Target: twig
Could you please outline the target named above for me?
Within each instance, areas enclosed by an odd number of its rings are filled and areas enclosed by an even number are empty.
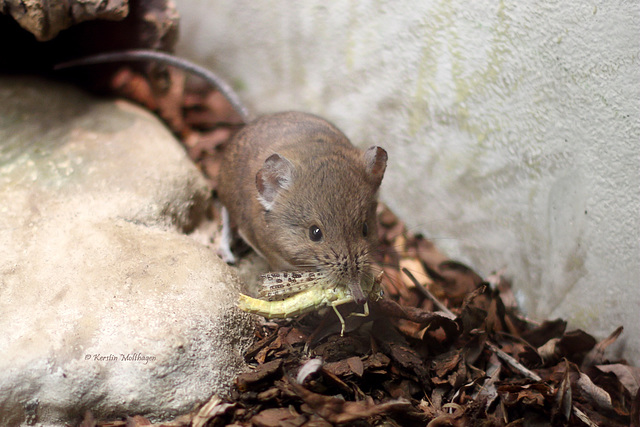
[[[415,277],[411,274],[407,268],[403,267],[402,270],[414,284],[418,290],[420,292],[427,298],[428,298],[437,306],[439,310],[445,312],[446,314],[455,318],[455,314],[453,313],[441,302],[425,287],[419,283]]]
[[[533,372],[528,369],[511,356],[499,348],[494,344],[486,340],[485,345],[492,351],[500,358],[524,376],[535,381],[542,381],[542,378]]]

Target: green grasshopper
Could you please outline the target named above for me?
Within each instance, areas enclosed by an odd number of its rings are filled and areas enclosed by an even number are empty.
[[[336,284],[328,274],[317,272],[277,272],[261,275],[263,281],[260,295],[269,299],[268,301],[254,298],[240,293],[238,306],[241,310],[251,313],[260,315],[268,319],[298,316],[327,306],[331,306],[341,322],[341,336],[345,330],[345,322],[337,307],[344,304],[355,301],[347,285]],[[378,300],[381,296],[380,286],[381,274],[374,280],[363,286],[363,292],[372,301]],[[364,313],[353,313],[349,315],[365,317],[369,315],[368,303],[364,303]],[[285,298],[280,300],[272,300],[278,298]]]

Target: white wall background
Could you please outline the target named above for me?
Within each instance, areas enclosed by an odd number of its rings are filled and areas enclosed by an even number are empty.
[[[626,329],[612,356],[622,355],[640,365],[640,3],[632,1],[437,1],[433,0],[323,1],[177,0],[182,17],[182,37],[178,53],[206,65],[234,83],[253,110],[260,113],[294,109],[309,111],[328,117],[359,145],[380,144],[387,148],[390,158],[381,197],[415,231],[422,231],[451,256],[467,262],[483,274],[504,267],[513,278],[518,297],[531,316],[542,318],[562,317],[602,339],[621,323]]]

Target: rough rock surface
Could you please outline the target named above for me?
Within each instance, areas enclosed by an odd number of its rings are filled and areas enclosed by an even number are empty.
[[[222,394],[243,364],[241,355],[249,340],[249,317],[234,309],[238,279],[211,250],[179,232],[190,228],[201,213],[208,191],[202,178],[170,134],[153,116],[130,104],[95,99],[71,87],[35,79],[0,77],[0,332],[0,424],[76,422],[89,409],[98,417],[141,414],[156,419],[187,411],[216,393]]]
[[[13,0],[0,1],[0,12],[4,12],[14,18],[22,27],[30,32],[40,41],[48,41],[55,37],[58,33],[74,24],[96,19],[109,20],[121,20],[125,18],[129,11],[128,1],[124,0],[111,1],[106,3],[102,0],[76,1],[64,2],[35,0],[31,1]]]

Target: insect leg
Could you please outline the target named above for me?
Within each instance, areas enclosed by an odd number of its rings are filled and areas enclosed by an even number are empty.
[[[337,308],[337,305],[333,304],[331,304],[331,305],[339,320],[341,324],[341,331],[340,333],[341,337],[344,336],[345,326],[345,322],[343,316],[342,316]]]
[[[353,302],[353,296],[345,294],[345,289],[341,288],[336,288],[336,293],[339,298],[331,302],[330,306],[331,305],[339,320],[341,324],[341,336],[344,336],[345,328],[345,322],[343,316],[339,313],[338,306],[348,303]]]
[[[350,316],[359,317],[365,317],[369,316],[370,312],[369,311],[368,302],[365,302],[364,306],[364,310],[363,313],[361,313],[353,312],[349,314],[349,318]]]

